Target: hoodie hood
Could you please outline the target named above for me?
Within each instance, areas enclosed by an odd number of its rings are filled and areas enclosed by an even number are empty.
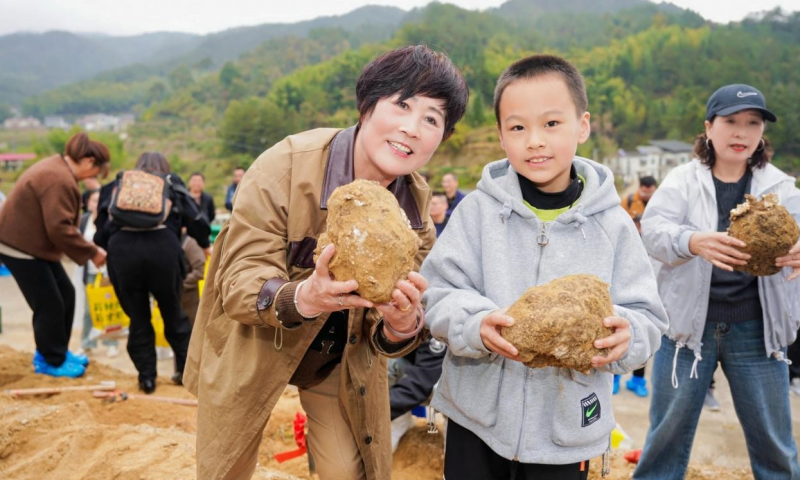
[[[561,214],[555,221],[566,224],[577,222],[581,224],[585,222],[587,217],[620,205],[620,199],[617,193],[612,172],[606,167],[593,161],[580,157],[575,157],[573,163],[577,172],[585,181],[583,191],[576,206]],[[504,218],[509,218],[512,212],[525,218],[537,218],[535,214],[523,203],[521,189],[517,173],[507,158],[495,161],[485,166],[477,188],[497,200],[500,205],[499,215]]]

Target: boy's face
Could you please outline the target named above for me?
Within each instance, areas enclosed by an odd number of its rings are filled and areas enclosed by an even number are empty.
[[[498,127],[502,147],[516,171],[534,183],[540,190],[550,193],[563,191],[569,186],[571,165],[578,146],[586,141],[590,135],[589,112],[584,112],[579,116],[567,86],[559,74],[548,74],[535,78],[514,81],[506,87],[500,101],[500,123]]]

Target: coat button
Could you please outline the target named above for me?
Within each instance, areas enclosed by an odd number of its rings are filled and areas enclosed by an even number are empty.
[[[360,391],[361,395],[364,396],[366,395],[366,388],[365,386],[361,386]]]
[[[352,344],[356,344],[357,342],[357,336],[354,334],[349,337],[349,343]]]
[[[367,444],[371,444],[372,440],[372,436],[367,436],[365,439],[365,443]]]

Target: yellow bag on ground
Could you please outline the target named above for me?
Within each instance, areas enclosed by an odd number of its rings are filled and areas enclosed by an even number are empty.
[[[155,343],[157,348],[160,347],[171,348],[165,337],[164,332],[164,323],[163,318],[157,303],[153,301],[152,312],[152,323],[155,333]]]
[[[203,278],[202,279],[198,281],[198,289],[199,297],[202,298],[205,281],[204,279],[206,278],[208,271],[210,261],[210,257],[205,260],[207,261],[206,262],[204,268]]]
[[[103,285],[103,275],[98,273],[94,283],[86,286],[86,295],[93,327],[90,335],[90,339],[103,338],[113,338],[127,336],[130,323],[130,319],[122,309],[112,285]],[[161,313],[156,302],[153,301],[151,322],[154,330],[156,347],[171,348],[164,335],[164,325]]]
[[[102,274],[98,274],[95,279],[95,282],[86,286],[86,295],[93,328],[89,338],[109,338],[127,335],[130,323],[130,319],[125,314],[120,305],[113,287],[109,284],[103,285],[102,278]]]

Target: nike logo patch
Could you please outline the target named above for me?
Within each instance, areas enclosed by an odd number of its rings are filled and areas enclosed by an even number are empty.
[[[750,96],[756,96],[759,94],[756,92],[743,92],[739,91],[737,94],[737,97],[742,98],[744,98]]]

